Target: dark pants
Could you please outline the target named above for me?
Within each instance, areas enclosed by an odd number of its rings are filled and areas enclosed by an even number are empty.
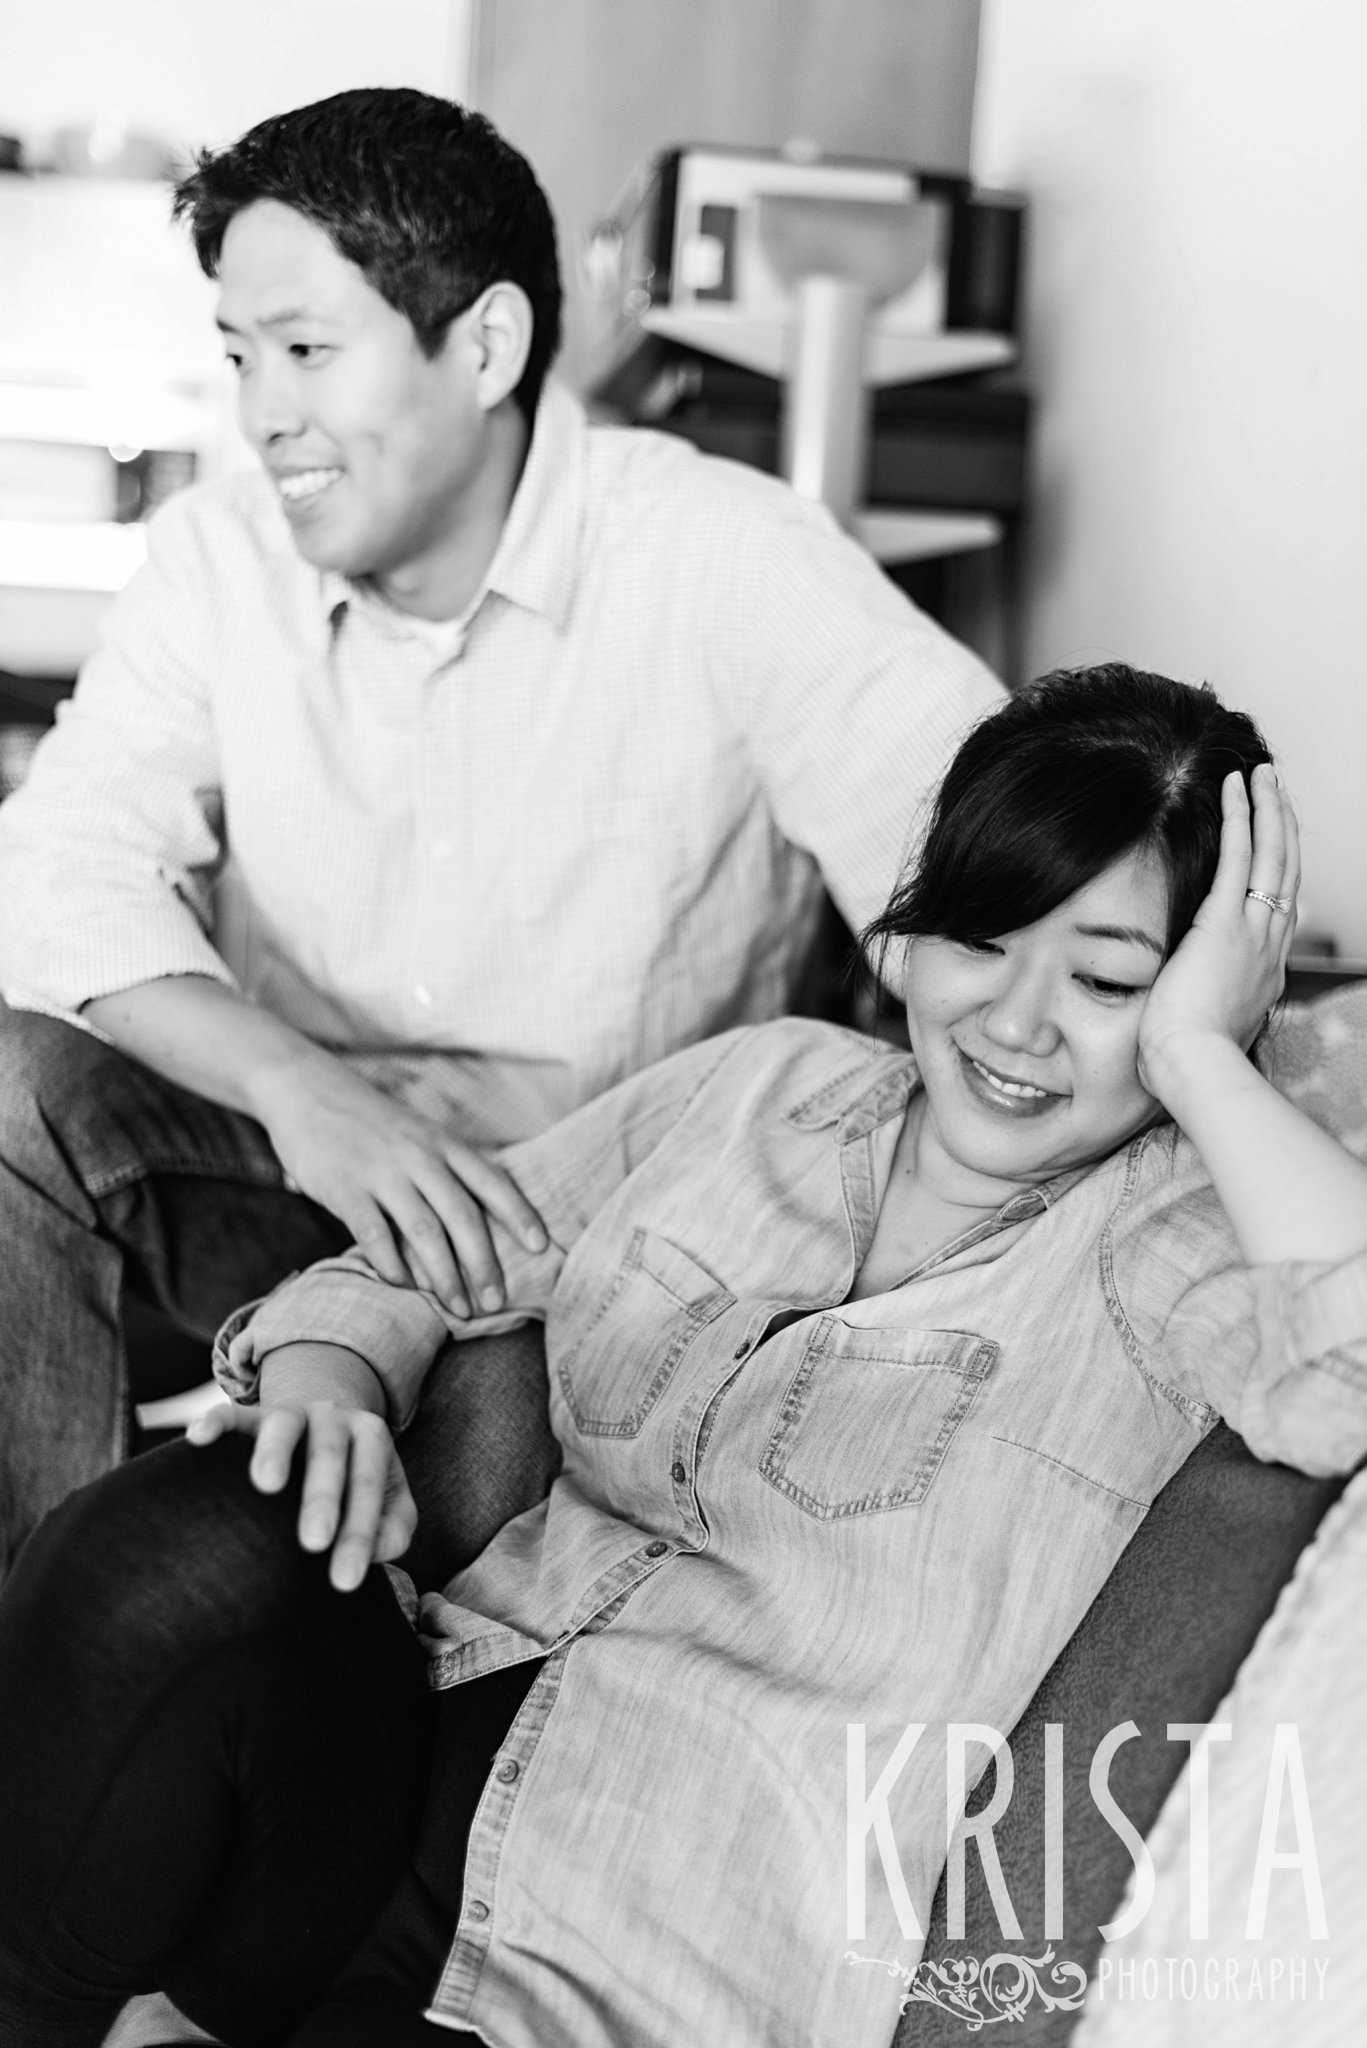
[[[0,1600],[0,2048],[94,2048],[129,1995],[159,1985],[194,2020],[237,2048],[437,2045],[443,2034],[422,2021],[458,1918],[465,1837],[491,1762],[536,1671],[528,1664],[434,1697],[426,1685],[426,1659],[378,1569],[351,1595],[330,1589],[324,1562],[297,1547],[298,1482],[280,1496],[258,1495],[246,1480],[247,1443],[235,1437],[201,1451],[179,1444],[137,1460],[68,1499],[33,1537]]]
[[[120,1311],[125,1291],[207,1342],[231,1310],[348,1242],[345,1228],[322,1208],[285,1188],[281,1167],[261,1125],[183,1090],[72,1025],[0,1006],[0,1238],[5,1260],[0,1339],[0,1580],[19,1548],[47,1510],[126,1455],[130,1390]],[[420,1584],[438,1584],[505,1519],[544,1491],[556,1463],[545,1415],[544,1373],[527,1346],[449,1357],[436,1368],[422,1418],[404,1441],[422,1521],[412,1566]],[[444,1454],[454,1432],[464,1445],[457,1467]],[[191,1363],[187,1385],[207,1375],[207,1356]]]

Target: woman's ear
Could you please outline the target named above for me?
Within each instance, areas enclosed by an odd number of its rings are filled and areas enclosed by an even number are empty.
[[[497,281],[486,289],[464,315],[469,340],[476,352],[476,400],[484,411],[490,411],[513,394],[523,375],[532,344],[535,320],[527,293],[514,282]]]

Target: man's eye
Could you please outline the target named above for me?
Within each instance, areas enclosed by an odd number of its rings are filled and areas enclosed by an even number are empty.
[[[318,344],[297,342],[290,345],[289,352],[294,359],[309,362],[321,359],[327,352],[326,344]]]
[[[976,955],[999,955],[1003,949],[997,942],[977,939],[965,939],[957,942],[964,950]]]

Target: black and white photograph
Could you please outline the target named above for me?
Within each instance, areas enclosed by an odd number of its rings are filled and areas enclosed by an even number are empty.
[[[1367,239],[1367,20],[1356,0],[26,0],[0,0],[0,2048],[968,2048],[1343,2048],[1367,2005]]]

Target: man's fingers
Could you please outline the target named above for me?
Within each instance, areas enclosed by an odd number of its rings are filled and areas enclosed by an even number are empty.
[[[454,1232],[440,1205],[444,1201],[451,1207],[439,1170],[429,1165],[420,1171],[421,1182],[401,1182],[383,1195],[394,1229],[400,1239],[405,1260],[419,1282],[438,1296],[455,1314],[464,1317],[470,1313],[468,1291],[462,1271],[460,1234]],[[466,1197],[464,1206],[473,1212],[475,1205]]]
[[[503,1307],[506,1299],[503,1277],[483,1207],[450,1171],[442,1166],[424,1177],[420,1188],[437,1231],[450,1247],[479,1309],[494,1313]],[[425,1237],[418,1242],[419,1251],[430,1268]],[[457,1314],[469,1313],[469,1306],[450,1301]]]
[[[529,1252],[544,1251],[549,1241],[548,1234],[538,1213],[506,1170],[477,1151],[465,1146],[448,1144],[445,1156],[453,1171],[488,1211],[499,1219]]]
[[[356,1196],[335,1211],[351,1230],[358,1246],[376,1272],[393,1285],[405,1287],[411,1284],[407,1269],[397,1247],[389,1222],[378,1203],[368,1192]]]

